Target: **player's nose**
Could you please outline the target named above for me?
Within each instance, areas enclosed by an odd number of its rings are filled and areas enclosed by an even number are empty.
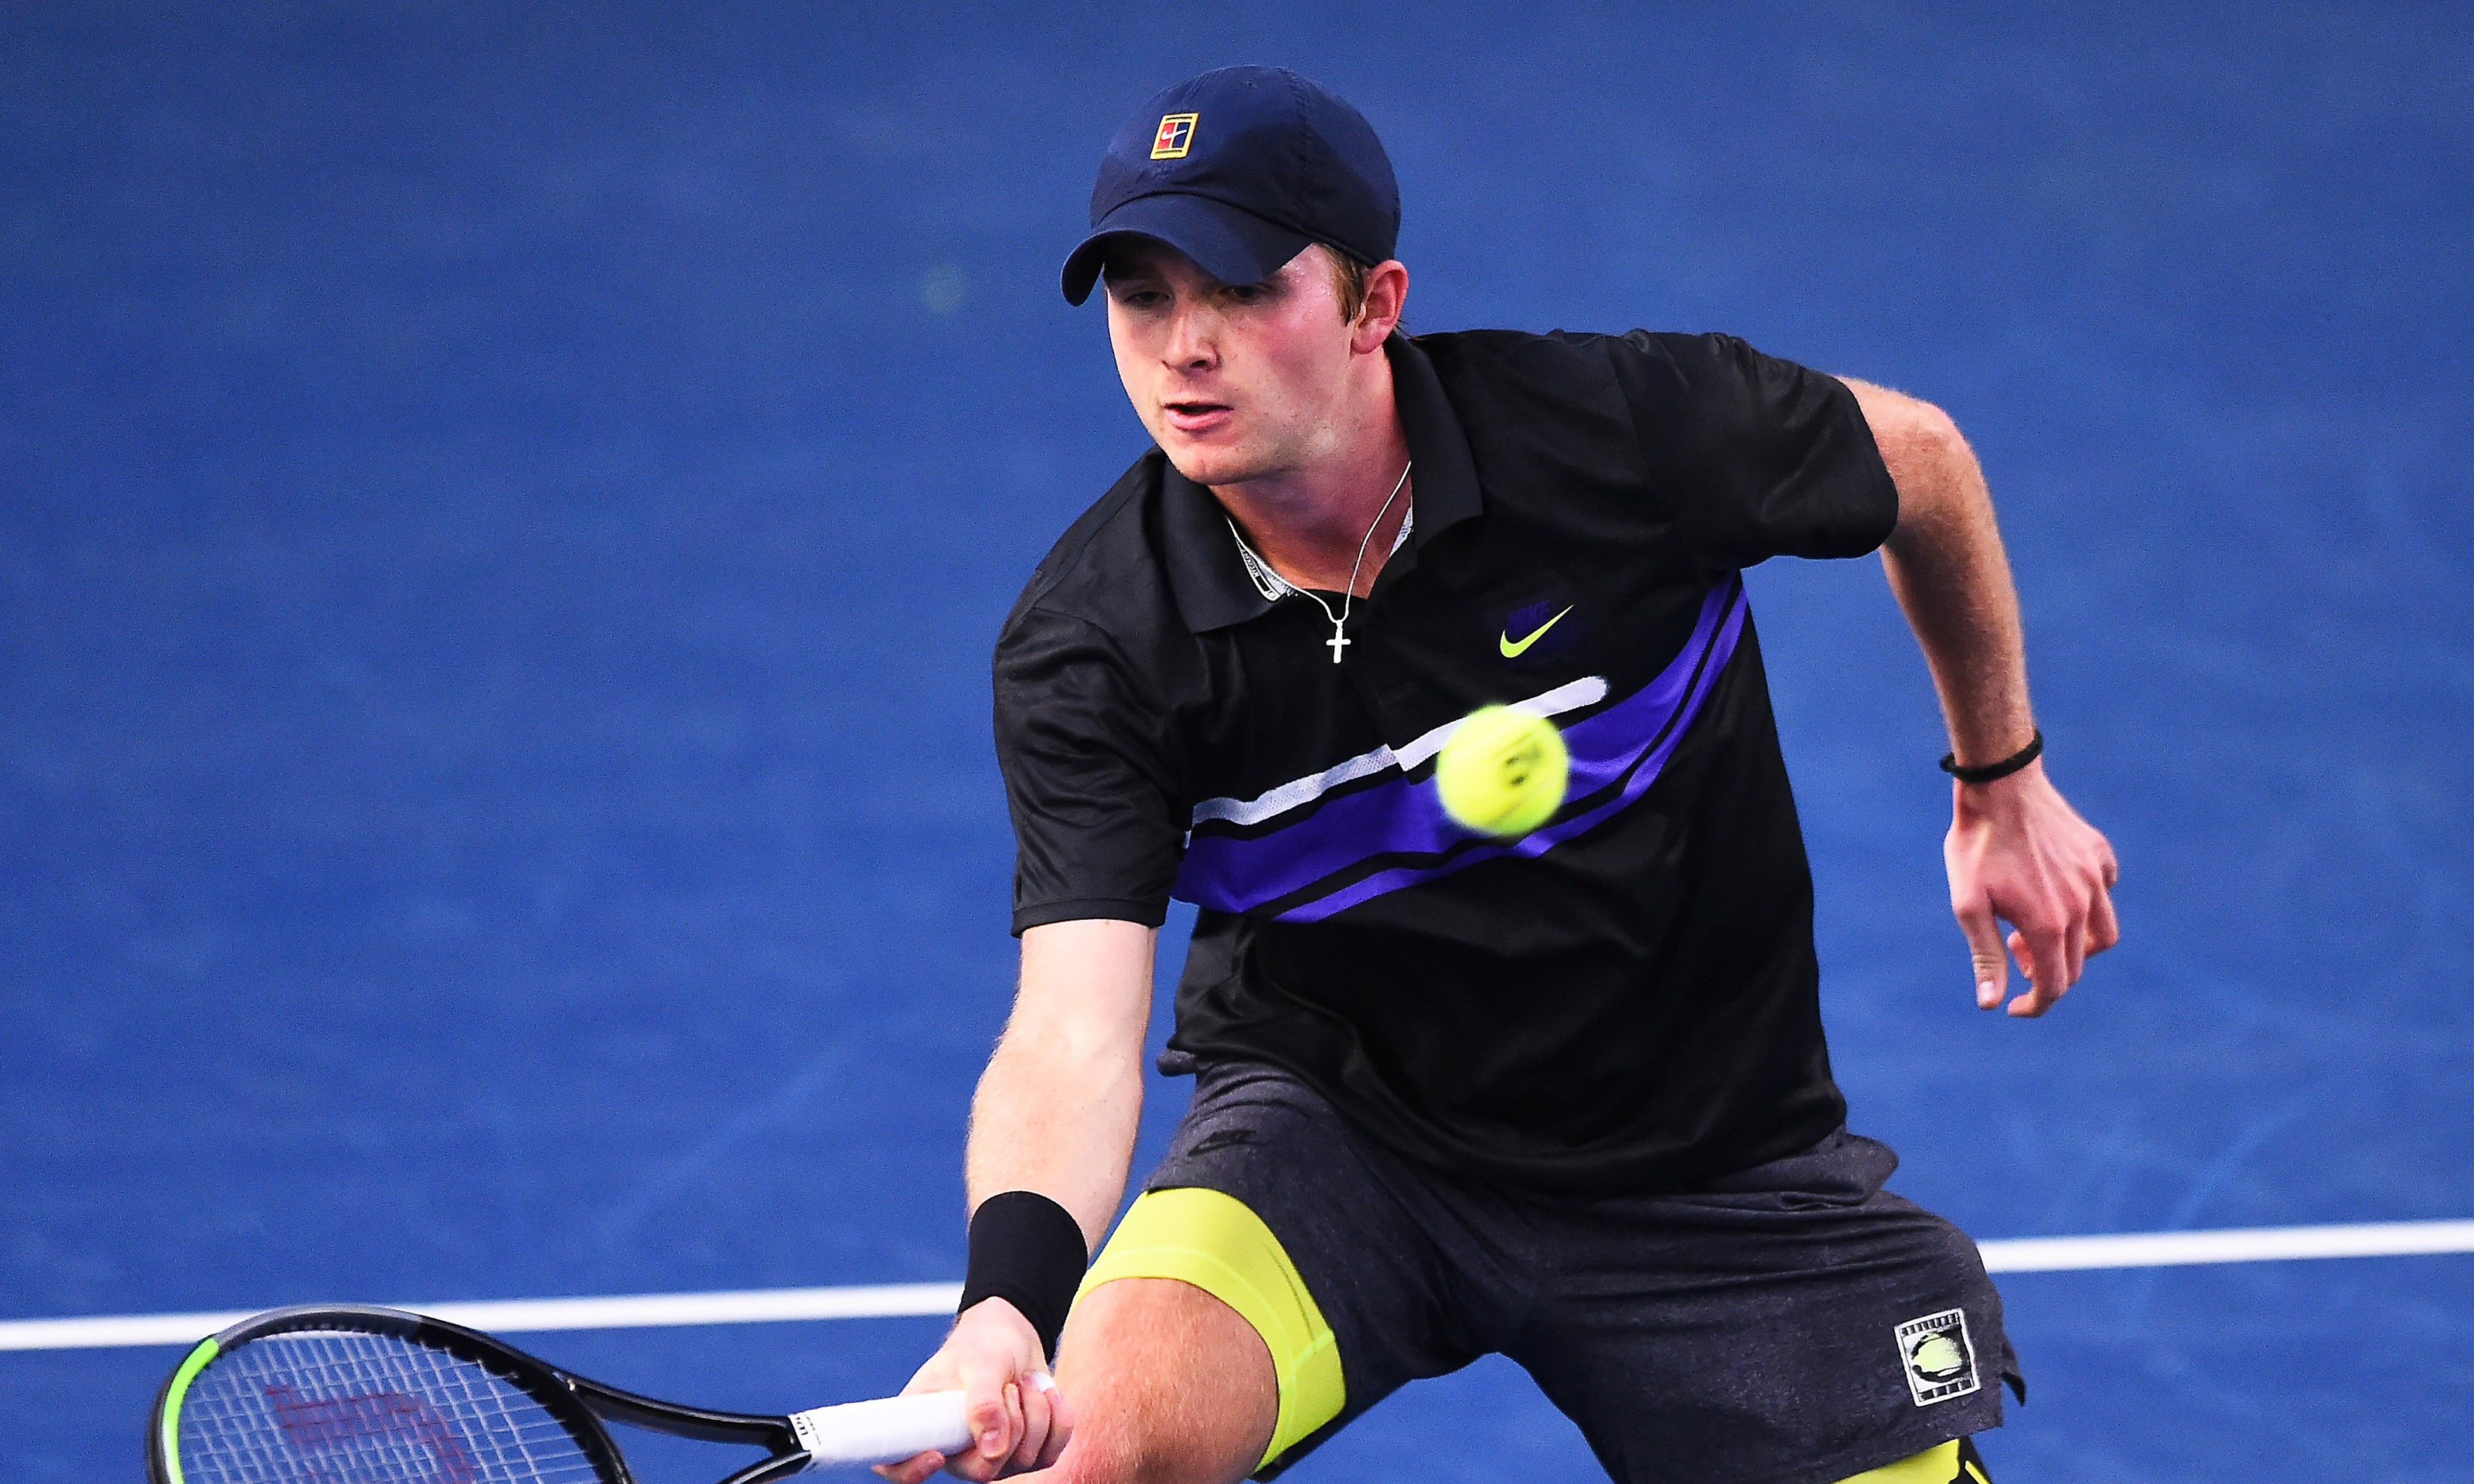
[[[1181,302],[1172,314],[1168,336],[1163,347],[1162,360],[1167,366],[1182,370],[1209,368],[1217,362],[1216,319],[1199,305]]]

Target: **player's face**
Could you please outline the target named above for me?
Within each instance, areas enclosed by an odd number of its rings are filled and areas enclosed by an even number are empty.
[[[1263,283],[1223,284],[1173,248],[1146,242],[1112,258],[1105,277],[1111,340],[1123,384],[1144,424],[1178,471],[1198,483],[1218,487],[1289,474],[1311,466],[1341,440],[1352,357],[1352,326],[1343,320],[1328,250],[1311,246]]]

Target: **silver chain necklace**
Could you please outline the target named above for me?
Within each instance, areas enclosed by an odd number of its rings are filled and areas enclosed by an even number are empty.
[[[1322,642],[1331,649],[1333,664],[1343,663],[1343,650],[1352,642],[1345,636],[1345,628],[1353,600],[1355,584],[1372,536],[1407,483],[1415,460],[1404,465],[1402,474],[1369,527],[1354,561],[1340,610],[1336,615],[1319,594],[1285,580],[1250,548],[1232,517],[1225,517],[1249,576],[1266,601],[1274,602],[1287,593],[1298,593],[1314,602],[1333,627],[1333,637]],[[1407,516],[1400,537],[1408,535]]]

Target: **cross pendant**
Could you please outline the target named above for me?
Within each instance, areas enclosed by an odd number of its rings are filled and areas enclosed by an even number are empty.
[[[1353,642],[1346,638],[1341,622],[1335,622],[1334,634],[1332,638],[1323,642],[1332,650],[1332,660],[1335,665],[1343,662],[1343,649]]]

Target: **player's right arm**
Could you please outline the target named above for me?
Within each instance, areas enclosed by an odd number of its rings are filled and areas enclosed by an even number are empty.
[[[1012,1014],[975,1094],[966,1161],[966,1179],[972,1209],[1003,1190],[1031,1190],[1063,1206],[1082,1230],[1086,1257],[1097,1246],[1124,1195],[1142,1101],[1144,1042],[1150,1012],[1157,929],[1130,922],[1082,919],[1030,927],[1023,933],[1020,980]],[[1051,1361],[1031,1322],[1003,1297],[991,1297],[962,1312],[942,1347],[914,1376],[907,1391],[962,1390],[978,1447],[945,1465],[959,1476],[980,1480],[1054,1462],[1071,1433],[1070,1408],[1059,1394],[1043,1389]],[[880,1472],[902,1484],[915,1484],[936,1469],[939,1455],[925,1454]]]

